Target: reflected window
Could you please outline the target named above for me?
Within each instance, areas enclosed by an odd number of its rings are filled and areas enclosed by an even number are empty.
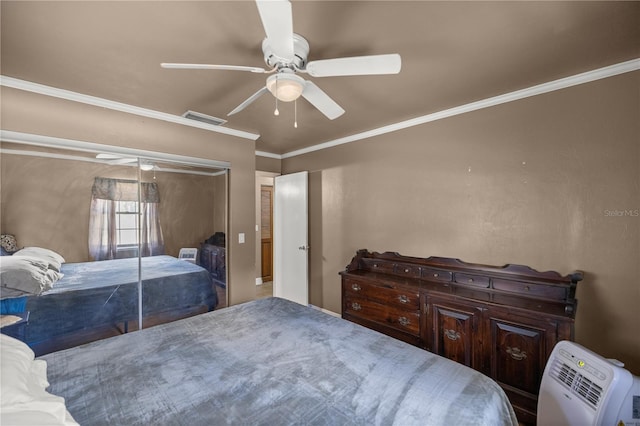
[[[89,252],[92,260],[106,260],[140,256],[152,256],[165,254],[164,241],[159,215],[159,209],[160,197],[157,183],[140,183],[140,202],[138,202],[138,182],[126,180],[96,177],[93,184],[89,223]]]
[[[116,201],[116,233],[117,231],[116,242],[118,251],[136,249],[138,244],[138,232],[139,228],[138,213],[138,203],[133,201]]]

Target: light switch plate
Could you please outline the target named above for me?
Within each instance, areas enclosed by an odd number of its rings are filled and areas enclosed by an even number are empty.
[[[239,242],[241,244],[245,243],[245,234],[243,233],[239,233],[238,243]]]

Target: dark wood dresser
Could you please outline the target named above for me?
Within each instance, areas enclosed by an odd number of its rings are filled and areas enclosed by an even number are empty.
[[[223,246],[214,245],[205,243],[201,243],[199,264],[210,272],[211,277],[214,283],[222,287],[226,287],[226,248]]]
[[[575,297],[576,285],[584,276],[579,270],[564,277],[553,271],[539,272],[522,265],[492,266],[466,263],[457,259],[437,257],[419,258],[402,256],[396,253],[378,253],[359,250],[345,271],[340,272],[342,279],[342,317],[349,320],[461,363],[481,372],[497,381],[505,391],[513,405],[520,423],[535,424],[538,391],[546,362],[557,341],[574,339],[574,321],[577,305]]]

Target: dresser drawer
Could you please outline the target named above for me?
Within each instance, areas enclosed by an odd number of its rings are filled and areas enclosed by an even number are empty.
[[[420,296],[417,289],[413,289],[409,290],[395,287],[389,287],[382,285],[376,285],[355,280],[349,279],[345,279],[343,283],[345,296],[351,296],[369,299],[384,304],[389,304],[403,309],[414,310],[419,310],[420,306]]]
[[[452,281],[453,277],[453,273],[448,271],[443,271],[435,269],[422,267],[422,278],[429,280],[438,281],[448,282]]]
[[[394,271],[395,264],[392,262],[382,260],[374,259],[364,259],[362,260],[365,265],[366,269],[372,272],[375,272],[388,274],[392,274]]]
[[[481,288],[489,288],[490,284],[490,278],[483,276],[458,273],[455,273],[455,282],[463,285]]]
[[[420,311],[406,310],[383,304],[363,298],[346,296],[343,308],[343,314],[354,316],[408,333],[417,336],[420,334]]]
[[[493,282],[493,288],[502,291],[516,293],[527,296],[549,299],[561,300],[565,300],[568,296],[565,288],[551,286],[547,285],[508,280],[494,279]]]
[[[421,278],[421,267],[413,265],[403,264],[396,264],[394,270],[395,274],[401,277],[414,278]]]

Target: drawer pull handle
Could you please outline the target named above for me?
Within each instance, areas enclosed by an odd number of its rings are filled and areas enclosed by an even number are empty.
[[[378,264],[376,263],[374,263],[373,266],[374,268],[378,268]]]
[[[406,326],[410,324],[410,320],[403,316],[404,317],[399,317],[398,321],[402,326]]]
[[[453,341],[456,341],[461,338],[461,337],[460,333],[452,329],[445,329],[444,331],[444,335],[449,339]]]
[[[520,361],[527,358],[527,356],[526,352],[520,350],[520,348],[514,347],[508,347],[507,346],[506,351],[514,360]]]
[[[356,311],[358,311],[362,309],[361,305],[359,303],[355,302],[353,302],[352,305],[352,309]]]
[[[525,292],[526,291],[530,291],[530,285],[529,287],[528,285],[524,287]]]
[[[433,276],[437,278],[438,276],[439,278],[439,274],[438,273],[434,273]]]
[[[469,278],[468,281],[469,283],[473,283],[474,279],[473,281],[473,278]]]
[[[410,269],[409,268],[405,268],[404,271],[405,273],[409,273],[410,271]]]
[[[351,288],[353,288],[351,289],[355,291],[359,291],[361,290],[361,286],[360,288],[359,284],[354,283],[355,284],[352,284]]]
[[[406,295],[400,295],[399,298],[398,298],[401,303],[408,303],[409,299]]]

